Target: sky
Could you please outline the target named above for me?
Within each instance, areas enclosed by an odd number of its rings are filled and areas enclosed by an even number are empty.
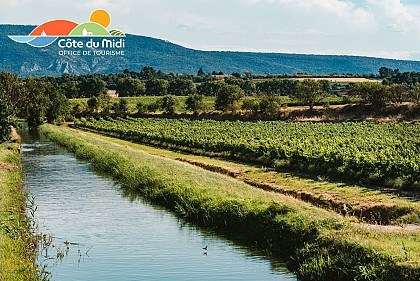
[[[401,59],[420,60],[420,0],[187,0],[59,0],[0,0],[0,24],[28,24],[37,25],[52,19],[68,19],[80,23],[88,21],[91,12],[96,9],[106,9],[111,14],[112,20],[110,28],[116,28],[128,33],[163,39],[190,48],[204,50],[251,51],[309,54],[324,54],[357,55]]]

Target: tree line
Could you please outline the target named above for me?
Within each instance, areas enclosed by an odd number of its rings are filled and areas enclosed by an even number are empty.
[[[8,139],[10,135],[10,126],[15,125],[17,118],[26,119],[29,127],[36,127],[46,121],[51,123],[60,122],[67,116],[70,110],[70,103],[64,94],[62,89],[56,84],[35,79],[31,77],[23,79],[19,79],[18,75],[4,72],[0,72],[0,142]]]
[[[116,74],[71,75],[65,74],[59,77],[21,78],[17,75],[4,72],[0,73],[0,141],[9,136],[10,128],[17,118],[26,119],[30,127],[35,127],[46,121],[54,123],[63,121],[67,116],[78,116],[89,114],[117,115],[124,116],[128,114],[128,102],[120,98],[116,104],[107,93],[109,89],[115,89],[120,97],[149,95],[162,97],[155,102],[148,104],[140,102],[136,105],[138,113],[163,111],[169,113],[174,113],[176,108],[180,106],[176,96],[188,96],[184,106],[186,110],[197,113],[205,110],[204,96],[215,96],[214,109],[221,111],[230,111],[243,110],[270,116],[276,114],[282,105],[281,96],[288,96],[312,109],[317,104],[330,95],[335,85],[325,80],[306,79],[302,81],[287,79],[267,79],[255,82],[251,73],[228,75],[218,73],[206,74],[201,70],[195,75],[167,74],[146,66],[140,73],[128,71]],[[379,72],[381,76],[386,76],[382,83],[350,83],[346,89],[347,93],[344,98],[356,98],[362,103],[380,107],[390,103],[412,102],[420,106],[420,72],[401,73],[397,70],[381,68]],[[87,109],[77,103],[72,109],[68,98],[88,96]],[[223,77],[215,79],[214,75]]]

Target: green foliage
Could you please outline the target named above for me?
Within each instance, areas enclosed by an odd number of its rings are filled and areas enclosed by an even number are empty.
[[[193,121],[183,120],[153,119],[125,120],[96,121],[81,123],[80,126],[106,132],[111,132],[132,141],[143,142],[154,142],[159,141],[194,151],[196,149],[208,152],[223,153],[228,153],[246,161],[261,161],[271,165],[279,160],[289,167],[329,176],[338,176],[352,181],[357,180],[364,183],[410,188],[415,189],[420,187],[420,125],[413,124],[340,123],[336,124],[324,123],[252,122],[220,122],[208,120],[199,120]]]
[[[197,76],[206,76],[205,72],[203,70],[201,66],[197,73]]]
[[[80,82],[78,81],[69,81],[60,84],[61,89],[63,90],[66,97],[71,98],[75,98],[80,97],[80,87],[79,89]]]
[[[307,105],[309,105],[310,109],[312,110],[315,104],[319,102],[326,97],[326,92],[324,91],[323,84],[319,81],[312,79],[306,79],[297,85],[296,92],[292,97],[297,100]]]
[[[144,103],[140,101],[136,104],[137,113],[142,114],[146,113],[148,110],[147,105]]]
[[[255,97],[249,98],[250,97],[246,98],[242,101],[241,109],[243,110],[250,111],[255,114],[260,109],[260,105],[258,100]]]
[[[290,96],[294,95],[296,92],[296,88],[299,83],[298,81],[285,79],[270,79],[256,84],[256,88],[259,93],[266,95],[271,95]]]
[[[216,110],[227,111],[235,111],[240,108],[239,107],[239,103],[240,99],[244,96],[244,92],[239,86],[235,85],[226,85],[217,92],[217,96],[215,102],[215,108]]]
[[[259,109],[263,115],[268,116],[272,116],[276,114],[279,110],[281,106],[281,102],[279,97],[278,96],[268,95],[264,95],[260,101],[259,105]]]
[[[204,100],[204,96],[196,94],[188,96],[188,97],[185,103],[186,109],[187,111],[191,111],[195,113],[197,113],[204,110],[205,108]]]
[[[161,105],[162,111],[163,109],[166,113],[173,114],[174,114],[179,103],[175,96],[171,95],[167,95],[162,98],[160,103]]]
[[[409,99],[413,102],[418,106],[420,105],[420,83],[416,83],[409,92]]]
[[[24,110],[23,115],[26,119],[29,126],[33,128],[37,127],[42,124],[43,124],[48,112],[51,108],[51,101],[48,95],[49,92],[54,91],[54,87],[51,83],[39,81],[34,79],[30,77],[25,80],[24,85],[24,94],[23,105],[20,107]]]
[[[47,121],[50,123],[60,122],[65,121],[66,116],[68,116],[70,111],[70,103],[64,94],[63,91],[56,86],[55,86],[49,90],[50,107],[46,115]]]
[[[388,90],[389,97],[389,101],[393,102],[394,103],[398,103],[400,104],[404,102],[409,100],[409,94],[410,88],[408,84],[393,84],[388,87],[389,91]]]
[[[255,82],[252,80],[245,80],[241,87],[244,90],[245,94],[249,96],[255,94],[257,89],[256,86]]]
[[[391,77],[400,73],[399,69],[396,69],[394,70],[390,68],[386,67],[381,67],[379,70],[379,77],[383,79]]]
[[[9,118],[9,116],[5,108],[3,100],[0,99],[0,143],[1,143],[9,139],[10,138],[11,128]]]
[[[363,103],[370,104],[374,106],[379,107],[384,105],[389,102],[389,87],[379,83],[361,82],[363,83],[357,83],[353,84],[350,88],[349,95],[353,97],[356,97],[361,99]]]
[[[128,103],[127,100],[123,99],[120,98],[118,103],[114,104],[113,109],[115,113],[119,116],[124,117],[128,115],[129,113],[128,107]]]
[[[87,102],[87,104],[91,113],[97,112],[99,108],[99,100],[98,98],[94,96],[95,97],[91,97]]]
[[[13,123],[13,117],[19,113],[19,106],[21,106],[23,96],[22,93],[23,88],[21,83],[18,79],[18,75],[2,72],[0,74],[0,142],[4,141],[9,139],[10,133],[10,127]]]
[[[162,100],[157,100],[147,105],[147,110],[148,112],[152,112],[154,113],[160,110],[161,110],[162,106]]]
[[[156,78],[154,79],[148,80],[146,83],[146,93],[149,95],[154,95],[161,96],[166,95],[168,91],[169,85],[168,81],[161,79]]]
[[[90,98],[98,96],[102,94],[106,94],[107,93],[106,82],[99,78],[100,77],[93,76],[95,77],[90,77],[82,80],[79,86],[81,96]]]
[[[168,90],[169,94],[177,96],[187,96],[195,94],[197,91],[196,87],[192,80],[182,79],[175,79],[171,81],[170,81]]]
[[[26,212],[27,199],[22,189],[23,189],[24,177],[21,167],[21,156],[18,151],[19,143],[4,143],[0,145],[0,166],[4,166],[15,167],[12,169],[0,169],[0,273],[0,280],[9,281],[39,281],[36,260],[36,253],[37,243],[36,238],[31,232],[31,223]]]
[[[198,93],[205,96],[216,96],[220,89],[221,89],[227,84],[223,81],[207,81],[205,82],[200,84],[197,88]]]
[[[146,87],[142,81],[136,78],[128,77],[126,78],[121,78],[117,80],[116,87],[117,93],[118,93],[120,97],[135,96],[140,96],[140,95],[145,93],[146,89]]]

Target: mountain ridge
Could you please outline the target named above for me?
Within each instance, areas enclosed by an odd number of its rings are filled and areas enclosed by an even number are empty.
[[[189,48],[164,40],[138,35],[127,34],[125,38],[125,55],[116,57],[88,56],[59,56],[60,49],[56,42],[46,48],[36,48],[23,44],[19,44],[9,39],[7,35],[28,35],[36,26],[24,25],[8,25],[2,24],[0,28],[0,71],[6,71],[18,73],[22,76],[60,75],[63,73],[78,74],[122,72],[125,68],[134,71],[139,71],[146,65],[165,72],[187,73],[194,74],[201,66],[205,72],[220,71],[227,73],[237,72],[241,73],[248,72],[259,74],[292,74],[299,73],[324,74],[341,73],[364,74],[377,73],[378,69],[383,66],[402,71],[420,71],[420,61],[389,59],[347,55],[324,55],[279,53],[223,51],[206,51]]]

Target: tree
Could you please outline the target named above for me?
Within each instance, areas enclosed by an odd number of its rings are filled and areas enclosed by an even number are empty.
[[[164,111],[169,114],[174,114],[176,110],[176,108],[179,104],[179,102],[175,96],[171,95],[166,95],[168,96],[164,96],[161,100],[161,106]]]
[[[270,95],[267,95],[263,96],[259,104],[259,109],[263,115],[268,116],[272,116],[276,114],[279,110],[281,106],[281,102],[279,97],[277,96]]]
[[[297,85],[296,93],[291,97],[307,105],[309,105],[310,109],[311,110],[312,110],[315,104],[319,102],[326,97],[326,94],[320,82],[313,79],[306,79]]]
[[[99,100],[98,98],[93,96],[93,97],[90,98],[87,102],[87,104],[91,113],[97,112],[99,108]]]
[[[29,127],[31,128],[35,128],[44,123],[47,113],[51,106],[51,102],[49,98],[48,93],[54,86],[50,83],[41,81],[30,77],[25,80],[24,85],[24,97],[23,103],[21,106],[23,110],[23,115],[26,119]]]
[[[388,86],[383,85],[379,83],[365,82],[359,83],[354,83],[351,87],[349,91],[349,96],[357,97],[361,99],[362,103],[369,104],[376,106],[382,106],[386,104],[389,100],[389,90]]]
[[[248,97],[243,100],[241,107],[242,110],[251,111],[254,115],[259,109],[259,102],[256,98],[252,97]]]
[[[129,113],[128,102],[126,99],[122,99],[120,98],[118,103],[116,103],[113,105],[113,109],[116,114],[121,117],[126,117]]]
[[[90,98],[96,96],[107,93],[106,82],[101,79],[98,77],[94,76],[86,79],[83,79],[80,84],[80,91],[82,96]]]
[[[80,83],[77,81],[70,81],[68,82],[67,82],[60,84],[61,89],[63,90],[66,97],[69,98],[75,98],[80,97],[80,93],[79,95],[80,89],[79,90]]]
[[[154,79],[148,80],[146,83],[146,94],[151,95],[166,95],[169,87],[169,85],[168,81],[162,79],[158,79],[156,78]]]
[[[383,67],[382,66],[379,70],[379,77],[383,79],[386,78],[392,77],[394,75],[398,74],[400,72],[399,69],[392,70],[391,68]]]
[[[242,85],[241,89],[242,88],[244,90],[245,94],[249,96],[255,93],[256,91],[256,85],[254,81],[252,80],[246,80]]]
[[[47,120],[49,123],[60,122],[65,121],[66,116],[69,115],[70,109],[70,103],[64,94],[62,88],[61,90],[58,86],[54,86],[48,91],[50,102],[50,107],[46,114]]]
[[[189,96],[188,97],[185,103],[187,112],[188,111],[191,111],[195,113],[197,113],[200,111],[204,110],[205,107],[203,99],[204,99],[204,96],[196,94],[194,94]]]
[[[240,99],[244,96],[244,92],[239,86],[235,85],[226,85],[217,92],[217,96],[215,102],[215,108],[216,110],[227,111],[236,111],[239,107],[239,103]]]
[[[9,116],[6,109],[5,102],[5,101],[0,99],[0,143],[5,141],[9,139],[10,138],[11,130],[10,125]]]
[[[161,101],[162,100],[158,100],[156,101],[151,103],[147,105],[147,111],[150,112],[151,112],[155,113],[156,112],[162,108]]]
[[[155,69],[152,67],[146,66],[142,68],[140,73],[139,75],[141,79],[146,80],[150,80],[156,78],[157,78],[157,73]]]
[[[322,88],[323,91],[328,94],[329,93],[331,92],[332,88],[331,83],[327,80],[320,80],[320,81]]]
[[[205,72],[203,70],[201,66],[197,73],[197,76],[204,77],[202,76],[206,76]]]
[[[143,114],[147,112],[148,110],[147,105],[140,101],[136,104],[137,113],[139,114]]]
[[[121,78],[117,80],[116,85],[116,90],[120,97],[135,96],[140,96],[140,95],[145,93],[146,89],[146,88],[143,82],[142,81],[136,78],[129,77],[125,78]]]
[[[409,97],[412,102],[413,102],[418,106],[420,106],[420,83],[416,83],[416,84],[412,86],[412,88],[409,93]]]
[[[195,85],[192,80],[182,79],[175,79],[169,82],[169,88],[168,92],[172,95],[179,96],[186,96],[190,95],[195,94],[197,90]]]
[[[269,95],[291,96],[295,94],[297,86],[299,82],[294,80],[280,79],[272,79],[261,82],[256,85],[257,91],[257,92]]]
[[[388,86],[389,90],[389,98],[391,102],[398,103],[400,104],[406,101],[409,101],[409,92],[410,88],[409,85],[405,84],[393,84]]]
[[[205,82],[200,84],[197,88],[198,93],[205,96],[216,96],[217,92],[227,84],[223,81],[207,81]]]
[[[18,80],[18,75],[2,72],[0,74],[0,142],[7,140],[10,136],[10,127],[13,123],[13,119],[17,116],[19,112],[19,107],[22,105],[23,97],[24,99],[22,83]]]

